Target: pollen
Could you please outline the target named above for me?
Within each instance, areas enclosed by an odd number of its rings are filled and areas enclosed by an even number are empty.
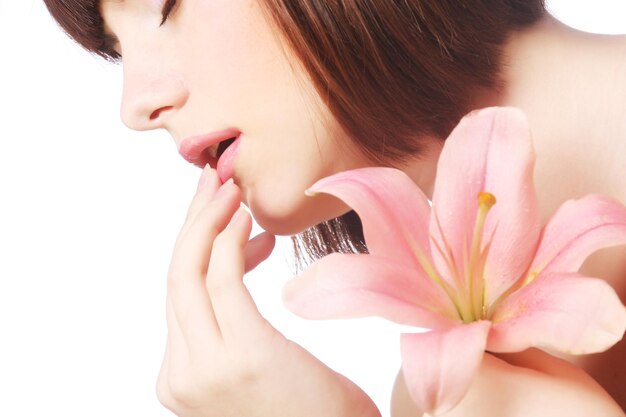
[[[483,209],[489,210],[496,203],[496,199],[494,195],[488,192],[479,192],[478,197],[479,207]]]

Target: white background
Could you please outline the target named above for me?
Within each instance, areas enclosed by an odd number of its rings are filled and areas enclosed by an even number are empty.
[[[49,18],[41,0],[0,0],[0,416],[172,416],[156,400],[154,386],[161,360],[166,332],[164,314],[165,276],[173,243],[200,172],[178,157],[173,143],[164,132],[136,133],[124,128],[118,117],[122,69],[87,55],[66,38]],[[280,304],[280,288],[290,275],[288,241],[282,241],[269,261],[245,278],[263,314],[279,329],[364,388],[388,416],[389,391],[399,363],[397,329],[375,319],[340,322],[307,322],[289,315]],[[623,0],[588,1],[554,0],[547,3],[556,16],[581,29],[605,33],[626,33],[626,6]]]

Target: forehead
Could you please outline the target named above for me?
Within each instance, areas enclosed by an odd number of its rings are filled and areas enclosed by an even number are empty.
[[[148,6],[152,7],[153,4],[162,3],[166,0],[99,0],[98,13],[103,24],[102,29],[108,43],[113,41],[117,41],[113,28],[115,20],[121,15],[127,14],[131,12],[134,13],[145,10],[147,5]],[[162,6],[156,6],[160,8]]]
[[[100,0],[98,3],[98,8],[101,12],[104,8],[109,7],[113,7],[123,5],[127,3],[127,1],[125,0]],[[129,2],[131,3],[135,0],[131,0]],[[152,1],[157,1],[155,0],[149,0]]]
[[[103,18],[108,18],[110,12],[133,11],[157,10],[161,11],[165,3],[168,3],[172,0],[99,0],[98,9]]]

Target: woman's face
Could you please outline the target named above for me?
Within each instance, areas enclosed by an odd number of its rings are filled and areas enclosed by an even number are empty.
[[[179,149],[186,139],[230,129],[240,133],[231,175],[241,188],[244,201],[262,227],[276,234],[291,234],[342,213],[344,206],[329,197],[306,197],[303,192],[318,179],[339,171],[365,165],[366,161],[342,132],[299,67],[264,16],[258,0],[179,0],[165,23],[161,27],[163,0],[102,0],[101,10],[107,29],[119,39],[116,49],[122,56],[124,79],[121,115],[125,125],[137,130],[164,128],[171,134]]]

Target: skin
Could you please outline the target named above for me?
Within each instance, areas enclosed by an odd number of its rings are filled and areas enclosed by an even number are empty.
[[[579,32],[560,23],[549,16],[536,25],[512,37],[505,48],[507,60],[503,73],[507,88],[502,93],[493,95],[491,104],[514,106],[523,109],[529,117],[536,153],[535,180],[542,217],[544,221],[566,200],[592,193],[608,194],[626,204],[626,190],[623,180],[626,176],[626,119],[623,115],[626,99],[626,37],[595,35]],[[500,357],[501,361],[491,357],[483,363],[480,378],[473,384],[467,397],[449,416],[520,415],[545,415],[545,402],[538,400],[548,395],[555,415],[583,415],[623,416],[626,408],[626,392],[623,388],[626,381],[626,342],[622,340],[606,353],[566,358],[569,363],[538,351],[531,351]],[[615,288],[622,301],[626,303],[626,247],[601,250],[590,257],[580,269],[584,275],[604,278]],[[392,408],[397,416],[421,415],[407,398],[403,379],[397,378]],[[520,389],[528,401],[519,404],[513,415],[510,406]],[[504,395],[507,401],[499,402],[493,400],[493,392]],[[483,403],[489,398],[489,410],[475,405]],[[570,362],[580,367],[586,374],[571,366]]]
[[[160,27],[162,2],[145,0],[104,1],[100,4],[107,30],[119,38],[118,49],[123,57],[124,87],[121,115],[124,123],[134,130],[167,129],[178,146],[184,138],[236,126],[242,133],[242,142],[235,164],[234,184],[220,184],[213,169],[206,167],[175,248],[168,279],[168,345],[158,383],[159,399],[179,416],[277,415],[380,416],[370,399],[356,386],[289,341],[262,319],[242,282],[243,273],[267,257],[274,243],[270,233],[249,242],[250,217],[236,208],[244,202],[262,227],[273,234],[291,234],[343,212],[346,208],[331,198],[305,198],[303,191],[317,179],[339,171],[372,164],[346,138],[316,94],[298,64],[273,31],[254,0],[181,0],[166,23]],[[626,153],[626,77],[626,38],[582,34],[548,18],[512,37],[505,48],[506,64],[502,74],[507,86],[479,105],[510,105],[522,108],[529,115],[537,156],[535,180],[544,220],[565,200],[592,192],[610,195],[625,203]],[[624,341],[607,353],[574,360],[586,373],[564,361],[536,351],[486,359],[467,399],[451,415],[510,415],[512,403],[520,416],[545,415],[546,396],[557,414],[589,416],[591,403],[600,415],[619,416],[626,404],[623,388],[626,372]],[[584,264],[583,273],[607,279],[626,301],[626,248],[601,251]],[[440,144],[434,142],[426,154],[402,167],[427,193],[431,191]],[[401,377],[394,388],[392,416],[420,415],[408,397]],[[485,400],[492,397],[496,386],[500,400],[485,408]]]
[[[623,115],[626,101],[626,37],[593,35],[576,31],[551,19],[546,19],[535,27],[515,37],[509,47],[511,56],[510,61],[520,63],[508,71],[509,89],[501,102],[520,107],[529,115],[537,155],[536,182],[541,211],[545,221],[564,200],[592,193],[609,195],[626,204],[626,189],[623,182],[626,177],[626,119]],[[626,392],[623,388],[626,376],[626,344],[623,340],[605,354],[567,358],[585,369],[606,388],[622,407],[626,410]],[[626,247],[619,247],[600,251],[589,258],[580,270],[586,275],[604,278],[615,288],[623,303],[626,303]]]
[[[363,166],[368,163],[351,144],[343,139],[338,127],[298,67],[295,59],[290,59],[276,35],[267,24],[256,1],[246,0],[180,0],[168,20],[160,28],[162,1],[129,0],[125,1],[103,1],[101,7],[107,30],[121,40],[117,46],[123,58],[124,80],[121,116],[124,123],[134,130],[167,129],[178,146],[187,137],[234,127],[243,133],[235,168],[235,181],[242,191],[243,202],[251,209],[258,223],[265,229],[278,234],[293,234],[316,222],[339,215],[345,207],[329,199],[314,200],[304,196],[303,191],[317,179],[342,170]]]
[[[186,220],[177,239],[168,276],[167,314],[168,336],[165,356],[157,383],[158,399],[177,415],[187,417],[270,416],[344,416],[353,413],[366,417],[375,417],[380,415],[371,400],[355,385],[320,362],[301,347],[288,340],[263,319],[242,281],[243,274],[268,256],[274,245],[273,235],[265,233],[248,242],[252,225],[250,215],[240,207],[241,189],[230,181],[222,185],[214,169],[206,167],[201,177],[197,192],[191,203]]]

